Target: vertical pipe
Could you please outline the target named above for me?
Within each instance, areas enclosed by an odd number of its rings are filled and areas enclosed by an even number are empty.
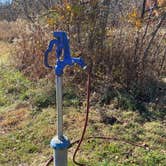
[[[63,136],[63,119],[62,104],[62,76],[56,76],[56,102],[57,118],[57,133],[58,139],[61,139]]]
[[[51,145],[54,150],[54,166],[67,166],[67,148],[69,147],[70,143],[67,137],[63,135],[63,119],[62,102],[62,82],[63,77],[61,76],[56,76],[56,101],[57,119],[57,136],[54,137],[51,141]]]
[[[55,150],[54,151],[54,166],[67,166],[67,149],[57,149]]]

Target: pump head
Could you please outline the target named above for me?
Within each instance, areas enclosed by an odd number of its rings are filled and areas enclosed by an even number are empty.
[[[48,56],[49,54],[52,50],[55,44],[56,46],[56,52],[55,50],[56,60],[55,71],[56,75],[61,76],[63,73],[64,68],[68,65],[71,66],[74,64],[77,64],[84,69],[86,68],[86,64],[84,62],[82,58],[75,58],[71,56],[70,49],[69,40],[66,33],[62,31],[57,31],[59,32],[54,32],[53,35],[55,38],[56,39],[51,40],[49,44],[48,48],[45,53],[44,56],[44,63],[47,68],[53,68],[53,66],[50,66],[48,62]]]

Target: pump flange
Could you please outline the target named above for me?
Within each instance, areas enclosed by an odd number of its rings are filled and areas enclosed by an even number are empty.
[[[66,149],[70,147],[70,140],[66,137],[68,136],[63,136],[60,138],[57,137],[59,136],[56,136],[51,140],[50,145],[53,149]]]

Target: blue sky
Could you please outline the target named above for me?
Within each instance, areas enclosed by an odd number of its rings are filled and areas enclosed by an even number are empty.
[[[0,3],[2,3],[5,2],[3,3],[11,1],[13,0],[0,0]]]

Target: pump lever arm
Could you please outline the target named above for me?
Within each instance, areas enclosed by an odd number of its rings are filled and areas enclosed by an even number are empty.
[[[44,57],[44,65],[48,68],[53,69],[53,66],[49,65],[48,60],[48,56],[49,54],[52,50],[55,44],[56,46],[58,42],[55,38],[54,40],[51,40],[49,44],[48,48],[45,52]]]

